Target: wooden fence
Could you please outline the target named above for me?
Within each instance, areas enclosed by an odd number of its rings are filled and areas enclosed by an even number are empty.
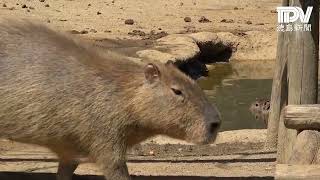
[[[268,133],[268,137],[265,148],[269,149],[277,149],[277,162],[276,179],[320,179],[320,166],[310,165],[320,163],[320,154],[319,150],[320,144],[320,105],[310,105],[317,103],[318,91],[318,72],[319,50],[319,0],[284,0],[282,6],[290,6],[301,7],[305,12],[307,8],[312,5],[313,9],[309,23],[313,29],[310,31],[301,31],[279,32],[278,41],[276,66],[272,90],[271,101],[271,110],[269,118]],[[302,23],[298,21],[292,24],[294,26]]]

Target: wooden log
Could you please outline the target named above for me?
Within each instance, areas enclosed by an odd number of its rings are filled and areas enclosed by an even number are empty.
[[[277,164],[276,167],[275,179],[278,180],[319,180],[320,178],[320,166],[318,165],[297,165],[281,164]]]
[[[282,109],[287,103],[287,90],[288,92],[287,83],[287,61],[288,45],[289,43],[287,34],[284,32],[279,32],[278,34],[277,55],[275,68],[272,87],[271,100],[271,108],[268,120],[267,138],[265,146],[265,149],[271,150],[276,148],[277,146],[279,126],[280,114]],[[289,4],[288,0],[283,0],[282,6],[288,6]]]
[[[286,132],[286,128],[284,124],[284,113],[281,113],[279,125],[278,143],[277,146],[277,163],[284,163],[285,158],[286,159],[289,159],[289,155],[286,152],[285,145],[287,140],[286,137],[287,137]]]
[[[320,130],[320,104],[315,104],[313,105],[290,105],[285,108],[284,113],[284,123],[287,128],[299,130]]]
[[[313,104],[317,103],[317,80],[318,76],[319,40],[319,0],[290,0],[290,6],[296,6],[300,7],[305,10],[306,10],[308,6],[313,6],[313,11],[309,22],[312,27],[312,31],[301,31],[285,32],[288,34],[290,43],[288,49],[289,49],[288,58],[288,77],[289,81],[288,86],[288,104]],[[292,153],[295,140],[297,135],[297,131],[295,130],[283,128],[285,126],[281,125],[279,129],[279,134],[283,139],[284,144],[280,145],[278,151],[280,151],[278,159],[277,158],[278,163],[287,163]],[[293,24],[303,25],[298,21]],[[287,154],[285,156],[281,155],[283,153]],[[285,135],[280,135],[281,132]]]
[[[288,161],[288,164],[313,164],[316,159],[320,146],[319,148],[320,138],[320,132],[317,131],[305,130],[298,134],[295,144],[293,148],[293,152]]]

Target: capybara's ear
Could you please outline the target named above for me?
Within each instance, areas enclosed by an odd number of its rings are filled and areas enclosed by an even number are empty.
[[[155,64],[151,63],[150,63],[145,66],[144,74],[145,72],[145,77],[149,83],[153,83],[154,82],[158,79],[159,79],[160,75],[160,73],[159,69]]]

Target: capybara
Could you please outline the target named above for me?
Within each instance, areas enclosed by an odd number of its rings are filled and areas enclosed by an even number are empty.
[[[154,63],[148,63],[142,64],[131,61],[119,55],[101,52],[84,41],[54,31],[44,26],[26,21],[12,21],[3,20],[0,24],[0,137],[20,142],[35,144],[47,147],[57,154],[59,161],[57,180],[70,180],[78,164],[77,157],[86,157],[98,164],[108,180],[125,180],[130,179],[126,164],[125,157],[127,148],[157,134],[161,134],[199,144],[208,143],[215,139],[220,122],[220,115],[215,106],[210,103],[201,89],[195,82],[180,71],[171,63],[164,64]]]
[[[268,120],[270,109],[270,100],[268,99],[256,99],[250,106],[249,111],[254,115],[256,119],[263,120],[266,126],[268,125]]]

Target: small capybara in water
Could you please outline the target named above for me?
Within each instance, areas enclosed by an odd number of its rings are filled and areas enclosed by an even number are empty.
[[[208,143],[215,139],[220,122],[219,114],[215,106],[210,103],[196,82],[191,79],[177,69],[171,63],[165,64],[151,63],[143,65],[130,61],[123,57],[98,51],[82,41],[73,39],[42,26],[28,22],[7,21],[0,23],[0,137],[20,142],[36,144],[47,147],[59,156],[58,180],[70,180],[78,164],[76,157],[87,157],[98,164],[108,180],[126,180],[130,178],[125,161],[125,156],[127,148],[157,134],[162,134],[200,144]]]
[[[268,123],[268,119],[270,110],[270,100],[268,99],[256,99],[256,101],[255,101],[251,104],[249,109],[251,113],[255,116],[255,118],[259,120],[263,120],[267,128]]]

